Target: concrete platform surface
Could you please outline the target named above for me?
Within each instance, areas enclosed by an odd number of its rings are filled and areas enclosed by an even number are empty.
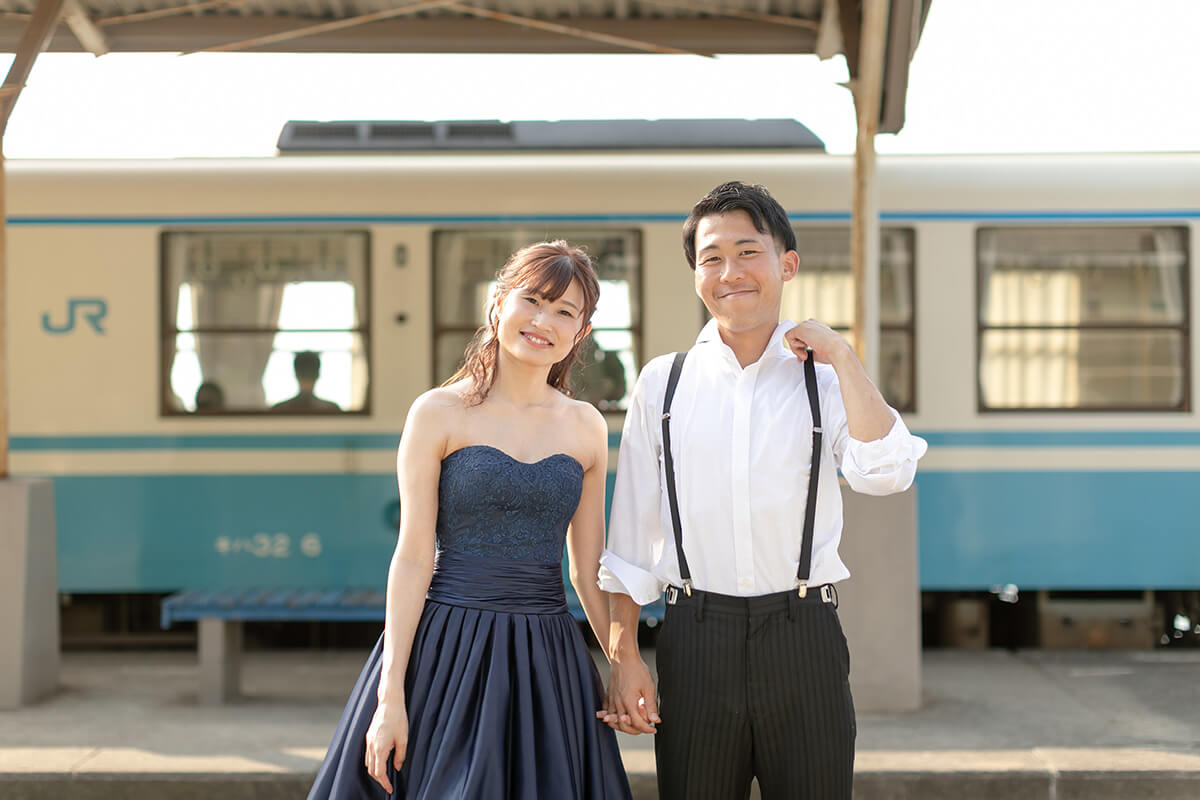
[[[923,707],[906,714],[859,716],[855,797],[864,800],[938,799],[1005,800],[1105,800],[1109,798],[1200,798],[1200,650],[1132,652],[932,651],[923,654]],[[196,703],[196,657],[188,653],[64,653],[59,693],[38,705],[0,713],[0,799],[71,798],[303,798],[366,652],[248,652],[244,666],[243,699],[226,707],[205,707]],[[638,800],[655,798],[651,737],[621,737],[622,754]]]

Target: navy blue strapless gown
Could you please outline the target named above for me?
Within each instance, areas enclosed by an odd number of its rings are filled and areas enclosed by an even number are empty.
[[[410,800],[602,800],[631,798],[613,731],[594,717],[604,698],[600,679],[576,625],[566,608],[560,568],[567,526],[580,500],[583,470],[578,461],[562,453],[532,464],[517,461],[491,446],[470,446],[448,455],[441,464],[435,571],[415,636],[405,681],[410,739],[403,768],[392,777],[395,798]],[[382,636],[358,678],[308,800],[354,800],[390,797],[364,770],[365,736],[377,705]]]

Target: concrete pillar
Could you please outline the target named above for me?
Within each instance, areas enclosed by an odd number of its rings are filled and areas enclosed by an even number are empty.
[[[53,483],[48,480],[20,479],[0,479],[0,637],[0,709],[12,709],[38,701],[57,690],[59,671],[59,616]]]
[[[242,622],[234,620],[214,619],[200,619],[198,624],[199,676],[199,699],[202,704],[219,705],[236,699],[240,692],[240,679],[242,640]]]
[[[920,659],[921,653],[920,597],[917,553],[915,489],[885,497],[866,496],[851,491],[843,481],[844,527],[839,554],[851,572],[851,578],[839,584],[839,615],[848,641],[851,659],[851,688],[858,713],[911,711],[919,708],[921,701]]]

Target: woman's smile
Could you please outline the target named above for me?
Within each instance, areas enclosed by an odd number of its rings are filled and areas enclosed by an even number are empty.
[[[524,339],[533,346],[540,348],[549,348],[553,347],[553,343],[548,339],[528,331],[522,331],[521,334]]]

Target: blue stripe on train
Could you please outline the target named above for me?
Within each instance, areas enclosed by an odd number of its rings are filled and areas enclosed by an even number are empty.
[[[229,475],[67,476],[54,478],[56,506],[60,590],[67,592],[173,591],[178,589],[383,587],[396,536],[399,508],[395,478],[390,475],[332,475]],[[611,497],[613,474],[608,475],[607,495]]]
[[[80,451],[206,450],[276,450],[299,449],[326,450],[395,450],[401,433],[392,433],[250,434],[86,435],[19,435],[11,437],[10,448],[13,452]],[[1128,430],[1074,431],[1055,430],[977,431],[917,431],[933,447],[956,448],[1017,447],[1030,448],[1055,447],[1200,447],[1200,430]],[[619,447],[620,433],[609,433],[609,447]]]
[[[55,478],[60,584],[63,591],[167,591],[181,588],[322,587],[382,587],[395,538],[396,490],[391,475],[184,475],[180,476],[72,476]],[[926,589],[982,589],[1009,582],[1028,587],[1083,588],[1200,587],[1200,493],[1200,472],[925,472],[918,476],[921,586]]]
[[[1019,586],[1070,589],[1196,588],[1200,583],[1200,473],[1196,472],[925,472],[918,476],[918,524],[922,589],[983,589],[1010,582]]]
[[[60,590],[69,592],[169,591],[182,588],[325,587],[382,587],[397,534],[391,523],[398,490],[391,475],[155,475],[149,476],[68,476],[55,478]]]

